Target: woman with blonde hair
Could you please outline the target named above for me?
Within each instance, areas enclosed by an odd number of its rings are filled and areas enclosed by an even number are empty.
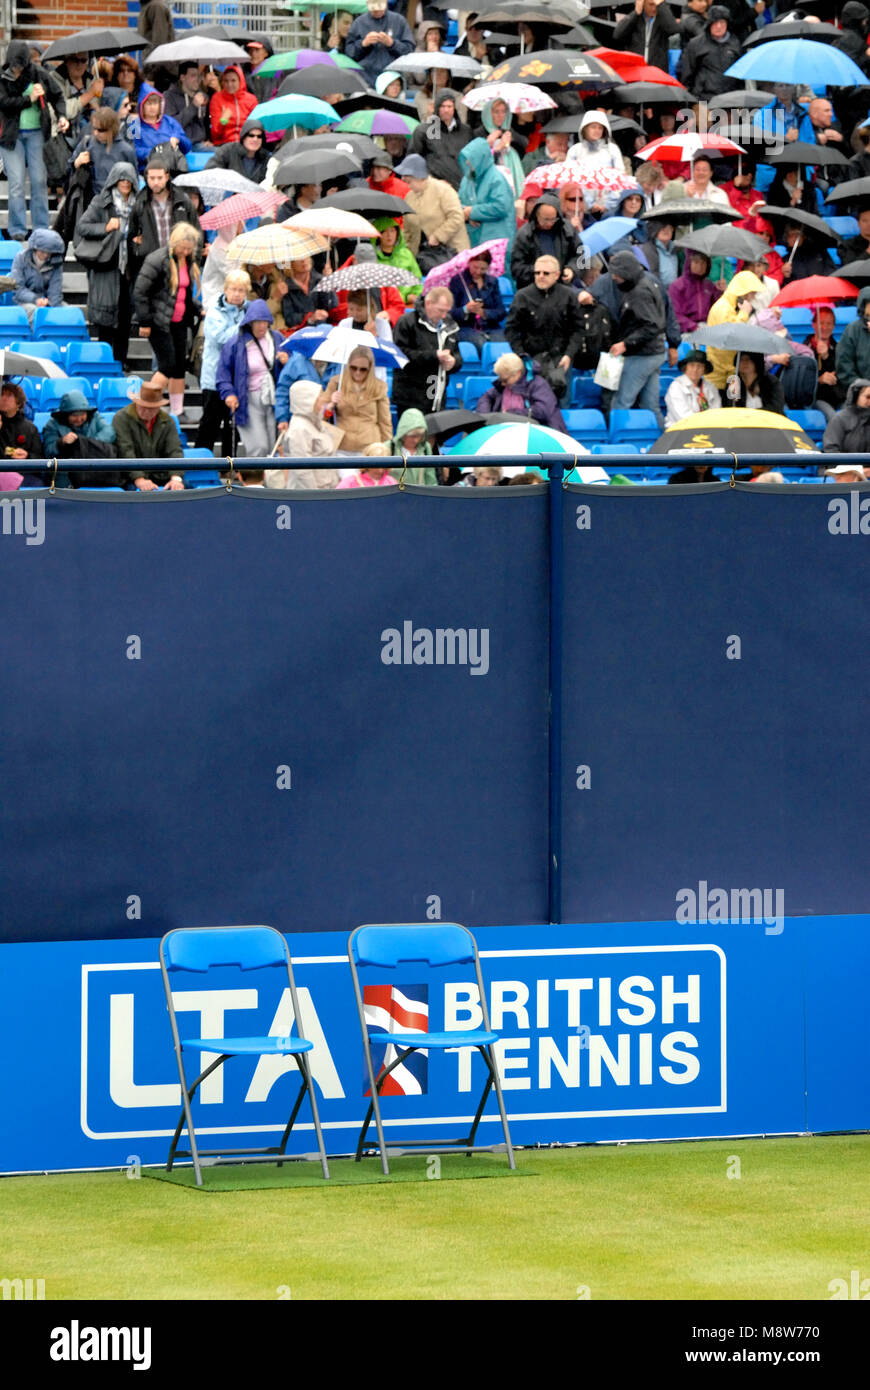
[[[134,284],[134,300],[140,336],[150,339],[157,371],[168,377],[171,413],[177,416],[183,411],[184,383],[188,352],[188,333],[195,321],[194,292],[200,289],[200,274],[197,257],[201,241],[201,232],[190,223],[179,222],[172,228],[168,244],[147,255]]]
[[[370,444],[385,443],[392,438],[392,425],[387,385],[376,377],[373,352],[369,347],[358,347],[352,351],[346,365],[327,384],[324,391],[326,409],[332,411],[334,424],[344,432],[341,453],[361,455]]]

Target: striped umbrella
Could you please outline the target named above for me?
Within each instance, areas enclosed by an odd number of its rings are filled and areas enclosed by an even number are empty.
[[[451,455],[465,455],[478,456],[507,455],[516,456],[546,453],[564,453],[570,455],[588,454],[588,450],[568,435],[532,421],[521,423],[489,426],[467,436],[449,451]]]
[[[676,161],[687,162],[703,150],[709,150],[741,154],[746,152],[744,148],[726,137],[709,134],[700,134],[692,132],[667,136],[654,140],[635,153],[638,159],[658,161]]]
[[[317,233],[320,237],[333,238],[374,238],[378,236],[377,229],[369,222],[358,214],[331,207],[315,207],[296,214],[284,222],[282,226],[292,230],[296,229]]]
[[[342,54],[332,54],[325,51],[305,48],[280,52],[273,55],[264,61],[257,71],[257,76],[263,76],[286,72],[294,72],[311,66],[322,65],[332,66],[344,69],[359,70],[360,64]]]
[[[302,127],[313,130],[325,125],[338,123],[339,117],[332,106],[314,97],[297,95],[279,97],[256,106],[247,118],[249,122],[258,121],[269,132],[283,132],[293,126]]]
[[[392,135],[409,136],[413,134],[420,122],[409,115],[403,115],[387,110],[364,110],[355,112],[342,118],[335,130],[370,135]]]
[[[321,237],[310,231],[289,229],[287,222],[258,228],[240,235],[230,243],[226,255],[228,263],[244,265],[287,265],[291,262],[320,254],[327,249],[327,242]]]
[[[235,194],[219,203],[200,218],[200,224],[204,230],[216,230],[253,217],[260,217],[273,212],[282,203],[287,201],[286,195],[274,190],[259,190],[256,194],[246,193]]]
[[[335,293],[342,291],[365,290],[387,286],[396,287],[407,287],[418,283],[417,278],[407,270],[382,263],[373,262],[347,266],[322,279],[318,286],[318,292]]]

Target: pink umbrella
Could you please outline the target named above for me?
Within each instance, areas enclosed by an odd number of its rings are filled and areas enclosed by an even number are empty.
[[[0,475],[0,491],[13,491],[19,488],[23,480],[23,474],[16,472],[2,472]]]
[[[274,190],[259,190],[255,193],[237,193],[216,204],[200,218],[200,225],[206,230],[215,230],[242,222],[254,217],[260,217],[274,212],[279,205],[287,201],[286,195]]]
[[[567,184],[576,183],[582,188],[597,192],[609,192],[616,193],[637,188],[637,181],[633,176],[611,168],[601,168],[583,160],[571,160],[537,167],[526,178],[521,195],[524,198],[531,195],[526,193],[527,187],[542,189],[562,187]]]
[[[488,251],[492,257],[489,273],[497,277],[504,273],[506,252],[508,243],[507,238],[498,238],[481,243],[477,246],[462,251],[445,263],[435,266],[429,271],[424,280],[424,289],[428,290],[438,286],[446,287],[454,276],[464,274],[470,261],[483,252]],[[469,296],[474,297],[471,287],[467,285]]]

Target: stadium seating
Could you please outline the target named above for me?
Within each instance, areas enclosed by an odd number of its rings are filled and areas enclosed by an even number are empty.
[[[30,323],[24,307],[19,305],[0,307],[0,347],[7,348],[15,341],[23,339],[29,339],[31,335]]]
[[[55,409],[62,396],[72,390],[80,390],[86,397],[90,405],[96,405],[96,397],[93,383],[82,377],[69,377],[65,378],[42,378],[39,400],[40,411],[49,412]]]
[[[631,442],[636,444],[642,449],[648,447],[658,439],[662,432],[652,411],[639,409],[633,410],[616,409],[611,411],[609,423],[609,442],[614,445]]]
[[[96,384],[96,397],[99,410],[104,414],[113,414],[129,405],[131,396],[141,388],[141,378],[128,376],[101,378]]]
[[[468,1048],[481,1052],[488,1074],[474,1120],[467,1135],[434,1143],[424,1139],[397,1140],[391,1132],[390,1152],[398,1154],[423,1147],[426,1153],[461,1151],[472,1153],[478,1126],[491,1088],[495,1090],[510,1169],[516,1166],[493,1047],[499,1036],[490,1030],[488,1010],[475,939],[469,930],[453,922],[361,926],[350,935],[348,949],[369,1083],[367,1093],[371,1099],[358,1141],[356,1157],[360,1161],[371,1121],[374,1115],[383,1173],[389,1174],[387,1150],[380,1110],[381,1086],[397,1065],[406,1063],[412,1071],[418,1050],[447,1052]],[[482,1030],[455,1029],[442,1032],[424,1032],[396,1019],[397,1029],[374,1025],[372,1034],[366,1019],[359,971],[372,969],[378,981],[384,974],[412,961],[422,975],[425,964],[430,975],[442,967],[471,966],[480,1002]],[[374,1065],[372,1047],[384,1049],[384,1056]],[[405,1006],[410,1013],[414,1006],[411,1000]]]
[[[198,172],[204,169],[213,155],[213,151],[189,151],[185,156],[187,163],[189,172]]]
[[[503,275],[498,278],[499,287],[505,308],[509,309],[514,297],[514,288],[511,280],[509,276]]]
[[[458,345],[461,358],[463,363],[463,367],[471,367],[478,368],[480,363],[480,359],[476,345],[470,341],[464,340],[460,340]]]
[[[638,454],[641,452],[639,448],[636,444],[628,443],[622,443],[615,445],[609,442],[597,442],[591,446],[590,452],[597,455],[608,454]]]
[[[477,403],[483,394],[492,386],[492,376],[470,376],[465,379],[463,386],[463,403],[466,409],[476,410]]]
[[[23,248],[23,243],[13,240],[2,240],[0,243],[0,275],[8,276],[11,270],[12,264],[16,256]]]
[[[822,440],[827,423],[825,415],[820,411],[811,409],[805,410],[795,410],[787,408],[784,413],[799,426],[815,443],[820,444]]]
[[[66,369],[70,375],[81,375],[94,382],[113,376],[123,376],[123,366],[115,359],[110,345],[106,342],[90,341],[84,342],[74,341],[69,344],[66,359]]]
[[[503,340],[488,341],[483,344],[480,361],[483,371],[492,371],[497,360],[507,352],[511,351],[509,344]]]
[[[65,345],[73,340],[89,341],[89,334],[87,324],[82,309],[63,306],[55,308],[40,305],[34,311],[32,333],[35,338],[46,339]]]
[[[42,359],[48,359],[62,367],[64,366],[64,354],[58,343],[34,340],[19,340],[8,345],[10,350]]]
[[[602,388],[594,382],[591,374],[586,375],[578,373],[574,377],[571,385],[570,400],[571,407],[582,408],[600,408],[602,401]]]
[[[567,433],[587,447],[595,443],[607,444],[609,437],[607,423],[602,413],[595,409],[568,409],[562,411]]]
[[[167,933],[160,943],[159,958],[182,1091],[183,1110],[168,1153],[167,1168],[171,1169],[176,1158],[193,1158],[196,1184],[202,1186],[200,1155],[191,1110],[191,1101],[203,1076],[188,1082],[183,1053],[217,1052],[221,1065],[233,1057],[294,1057],[303,1082],[280,1143],[270,1148],[202,1150],[203,1155],[223,1163],[251,1162],[254,1154],[269,1162],[283,1154],[304,1094],[309,1096],[323,1177],[328,1179],[329,1173],[308,1055],[314,1044],[300,1036],[284,1036],[194,1039],[180,1037],[170,976],[192,971],[198,989],[204,986],[203,976],[211,970],[234,966],[247,973],[276,968],[287,980],[294,1021],[301,1017],[288,946],[280,933],[265,925],[215,928],[178,928]],[[178,1149],[183,1128],[187,1127],[190,1150]]]
[[[825,219],[830,227],[834,231],[840,236],[845,238],[857,236],[860,230],[857,219],[851,216],[832,216],[828,215]]]
[[[809,308],[800,306],[784,306],[781,311],[781,324],[788,329],[791,336],[799,333],[810,334],[813,330],[813,311]]]

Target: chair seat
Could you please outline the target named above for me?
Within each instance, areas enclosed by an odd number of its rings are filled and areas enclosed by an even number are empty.
[[[313,1042],[290,1035],[286,1037],[268,1037],[193,1039],[183,1040],[181,1044],[183,1048],[192,1048],[230,1055],[275,1055],[289,1053],[303,1053],[313,1049]]]
[[[369,1032],[369,1041],[380,1044],[386,1041],[402,1047],[441,1048],[450,1048],[460,1046],[488,1046],[498,1041],[498,1033],[483,1031],[452,1031],[454,1032],[412,1033],[387,1033]]]

